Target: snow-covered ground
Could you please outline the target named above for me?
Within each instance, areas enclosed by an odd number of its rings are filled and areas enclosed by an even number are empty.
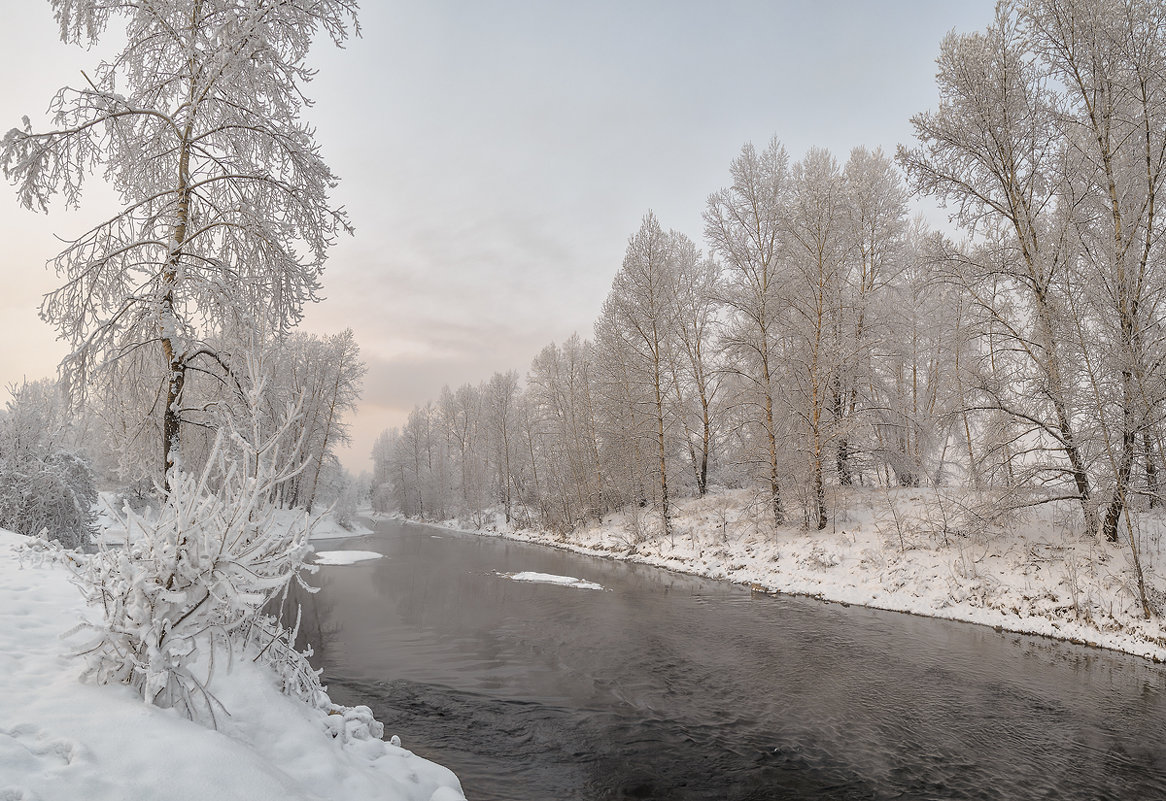
[[[5,801],[113,801],[172,798],[189,801],[326,799],[330,801],[454,801],[464,797],[452,772],[381,739],[338,739],[327,734],[330,723],[349,723],[280,694],[268,672],[244,659],[216,672],[213,690],[231,715],[220,720],[218,731],[191,722],[173,712],[144,704],[127,686],[88,686],[77,679],[83,665],[69,655],[71,641],[60,637],[86,613],[65,568],[56,561],[17,552],[28,539],[0,529],[0,800]]]
[[[673,537],[659,535],[659,519],[642,510],[625,510],[564,535],[507,527],[500,518],[481,532],[746,584],[757,591],[800,594],[832,601],[983,624],[1014,632],[1047,635],[1166,661],[1166,633],[1160,615],[1166,612],[1166,559],[1162,553],[1166,521],[1159,512],[1136,515],[1134,528],[1141,551],[1148,593],[1159,614],[1147,621],[1142,613],[1128,542],[1110,544],[1080,531],[1079,516],[1068,505],[1046,504],[1023,511],[1011,511],[990,522],[984,518],[987,499],[966,491],[913,489],[891,490],[854,489],[835,492],[831,525],[821,531],[786,525],[775,535],[766,521],[766,505],[748,491],[728,491],[676,502]],[[445,527],[462,528],[456,521],[445,521]]]
[[[358,522],[353,521],[347,528],[339,524],[333,515],[328,513],[319,520],[313,528],[311,537],[312,541],[347,538],[361,536],[371,533],[370,529]],[[304,514],[301,512],[295,512],[291,510],[282,510],[280,514]]]

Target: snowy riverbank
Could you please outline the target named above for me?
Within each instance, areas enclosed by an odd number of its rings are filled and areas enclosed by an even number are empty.
[[[787,525],[775,535],[764,524],[765,507],[748,491],[732,491],[676,502],[673,537],[645,533],[658,528],[658,518],[623,511],[564,535],[506,526],[500,518],[471,533],[495,535],[750,585],[758,591],[805,595],[826,600],[981,624],[1013,632],[1044,635],[1166,661],[1166,633],[1160,616],[1147,621],[1142,614],[1128,543],[1106,544],[1073,528],[1076,517],[1070,507],[1051,504],[1008,513],[990,525],[984,522],[979,499],[956,491],[910,490],[853,490],[837,495],[832,525],[820,532]],[[1140,515],[1135,523],[1149,595],[1161,610],[1166,595],[1166,562],[1162,550],[1166,521],[1157,513]],[[457,521],[444,521],[443,527],[470,530]]]
[[[70,584],[66,569],[56,561],[17,553],[27,538],[0,529],[0,799],[7,801],[110,801],[173,798],[195,801],[234,799],[284,801],[318,799],[333,801],[454,801],[464,797],[451,771],[379,739],[336,739],[328,735],[326,714],[279,694],[269,673],[245,660],[216,672],[213,690],[230,713],[215,731],[191,722],[170,711],[147,705],[124,686],[93,686],[79,682],[81,663],[67,656],[72,643],[61,637],[85,613],[77,588]]]

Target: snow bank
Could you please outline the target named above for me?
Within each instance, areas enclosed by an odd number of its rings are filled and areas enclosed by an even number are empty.
[[[1080,531],[1075,510],[1069,505],[1048,504],[1007,514],[991,525],[976,516],[977,498],[957,490],[904,489],[891,491],[854,488],[834,491],[832,523],[823,532],[785,525],[775,535],[763,504],[750,491],[729,491],[675,502],[672,539],[658,535],[659,520],[639,509],[622,511],[565,535],[507,527],[499,515],[484,533],[749,585],[756,591],[804,595],[820,599],[986,625],[1013,632],[1044,635],[1166,661],[1166,630],[1161,622],[1166,600],[1166,522],[1163,511],[1135,515],[1148,596],[1161,607],[1157,617],[1146,621],[1139,602],[1128,542],[1107,543]],[[445,521],[445,528],[460,528],[455,521]]]
[[[515,581],[553,584],[582,589],[604,590],[603,586],[593,582],[589,582],[579,578],[532,572],[527,571],[511,574],[500,574]]]
[[[96,529],[103,540],[110,543],[121,543],[125,541],[126,533],[123,521],[119,519],[124,501],[116,493],[104,491],[99,494],[99,499],[94,508]],[[339,524],[332,513],[324,513],[314,525],[311,536],[311,541],[360,537],[372,533],[371,529],[361,523],[355,521],[347,528]],[[305,511],[296,509],[281,509],[276,511],[275,518],[279,524],[289,529],[302,521]]]
[[[338,739],[327,735],[327,715],[278,693],[270,674],[249,662],[219,667],[212,690],[229,711],[217,732],[142,702],[125,686],[89,686],[79,683],[80,661],[62,655],[70,645],[59,636],[85,613],[78,590],[69,583],[67,571],[57,562],[25,557],[23,564],[14,550],[28,539],[0,530],[0,799],[15,801],[118,801],[129,798],[180,798],[190,801],[327,799],[337,801],[453,801],[463,798],[458,780],[450,771],[380,739]]]
[[[315,556],[315,564],[326,565],[348,565],[364,561],[382,558],[382,554],[369,551],[355,550],[316,551]]]
[[[349,538],[363,536],[371,533],[371,529],[355,521],[351,523],[349,528],[340,525],[332,514],[328,513],[319,521],[313,529],[311,537],[313,541],[320,540]],[[287,510],[289,514],[294,512]]]

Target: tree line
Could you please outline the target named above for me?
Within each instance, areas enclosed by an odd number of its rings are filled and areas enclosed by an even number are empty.
[[[794,164],[776,138],[761,151],[747,144],[730,166],[731,185],[711,195],[704,216],[708,253],[648,212],[630,242],[591,337],[549,344],[533,360],[523,383],[515,372],[497,374],[482,384],[443,390],[439,400],[415,408],[402,428],[384,433],[373,450],[376,503],[418,516],[481,516],[490,506],[530,524],[565,529],[629,504],[657,509],[663,533],[668,533],[672,498],[707,493],[710,487],[758,486],[775,525],[797,520],[825,526],[827,483],[917,485],[960,467],[940,441],[952,428],[959,394],[952,367],[971,344],[927,321],[957,304],[950,286],[928,281],[927,266],[941,246],[938,236],[908,216],[908,191],[892,160],[882,152],[856,148],[843,166],[827,151],[815,149]]]
[[[1128,510],[1159,504],[1163,428],[1166,289],[1159,190],[1166,164],[1166,8],[1148,0],[1025,0],[999,4],[994,22],[981,32],[947,35],[937,57],[940,106],[911,118],[917,140],[891,158],[877,150],[855,148],[844,164],[818,147],[793,160],[776,139],[760,150],[747,144],[730,164],[727,186],[710,194],[704,212],[704,250],[648,213],[630,243],[591,337],[549,345],[536,356],[521,387],[516,373],[499,374],[479,386],[466,385],[414,410],[405,425],[382,436],[374,450],[378,503],[421,516],[478,515],[493,505],[524,522],[563,530],[627,504],[655,509],[666,534],[673,497],[706,493],[711,485],[757,487],[775,527],[789,522],[820,529],[828,523],[827,487],[961,483],[980,488],[1008,488],[1020,504],[1073,500],[1083,529],[1138,550]],[[939,199],[959,227],[958,242],[909,217],[911,192]]]

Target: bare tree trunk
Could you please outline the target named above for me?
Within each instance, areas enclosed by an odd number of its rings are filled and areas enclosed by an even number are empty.
[[[169,366],[167,385],[167,402],[164,410],[163,437],[164,490],[168,494],[171,488],[171,473],[178,465],[178,457],[180,446],[181,419],[180,415],[181,401],[185,378],[185,366],[182,360],[174,354],[173,343],[169,338],[164,338],[163,345]]]
[[[328,451],[328,447],[335,415],[340,380],[344,359],[342,358],[336,366],[336,376],[331,400],[329,404],[329,410],[324,430],[324,435],[319,456],[313,478],[312,484],[306,505],[306,513],[311,514],[318,486],[319,477],[322,470],[322,465]]]
[[[1149,431],[1143,431],[1143,450],[1145,466],[1146,490],[1150,509],[1154,509],[1158,504],[1158,485],[1157,466],[1154,458]]]
[[[702,407],[702,446],[700,467],[698,477],[698,490],[700,497],[704,497],[707,492],[708,484],[708,468],[711,440],[711,427],[709,409],[705,391],[702,385],[700,392],[700,396]]]
[[[171,473],[179,463],[182,394],[185,382],[185,354],[176,351],[174,339],[177,335],[177,319],[174,307],[174,293],[177,286],[182,247],[186,243],[190,209],[189,143],[193,128],[193,111],[190,111],[184,131],[178,167],[176,220],[167,265],[163,273],[164,294],[162,300],[162,308],[160,338],[168,367],[167,388],[167,400],[163,413],[163,481],[164,491],[169,494],[171,487]],[[192,77],[190,92],[193,96],[194,84]]]
[[[844,429],[840,435],[836,450],[836,467],[839,479],[839,483],[843,486],[852,486],[852,477],[849,460],[850,456],[849,441]],[[840,379],[836,378],[836,385],[833,397],[834,412],[841,429],[844,425],[844,405],[841,390]]]
[[[968,459],[968,474],[973,487],[977,489],[981,488],[981,478],[974,451],[973,440],[970,425],[966,396],[960,362],[960,355],[962,350],[961,343],[958,338],[955,343],[954,374],[957,389],[961,420],[964,432]],[[962,324],[963,302],[958,305],[955,326],[957,333],[962,330]]]
[[[1122,444],[1120,457],[1115,474],[1115,485],[1102,526],[1102,532],[1108,542],[1118,542],[1118,526],[1122,513],[1126,508],[1129,480],[1131,476],[1136,446],[1136,432],[1133,425],[1132,396],[1132,374],[1127,370],[1122,370],[1123,393],[1122,432]]]
[[[820,396],[821,388],[815,375],[812,379],[812,410],[811,415],[812,437],[812,473],[815,525],[818,530],[825,529],[827,521],[824,493],[823,463],[824,459],[823,448],[823,438],[821,433],[823,400]],[[816,371],[816,365],[811,368]]]
[[[664,536],[672,538],[672,527],[670,517],[669,498],[667,477],[663,401],[663,394],[660,387],[659,362],[657,358],[657,367],[654,385],[657,416],[657,435],[661,493],[661,502]]]
[[[785,514],[782,502],[781,491],[778,475],[778,460],[774,421],[770,370],[769,361],[768,332],[762,328],[762,370],[765,395],[765,427],[768,440],[769,452],[770,488],[772,508],[775,526],[779,526],[785,523]]]
[[[822,530],[826,528],[827,524],[827,516],[825,500],[823,473],[821,454],[817,454],[815,460],[813,480],[814,484],[814,496],[817,519],[816,526],[818,530]]]

